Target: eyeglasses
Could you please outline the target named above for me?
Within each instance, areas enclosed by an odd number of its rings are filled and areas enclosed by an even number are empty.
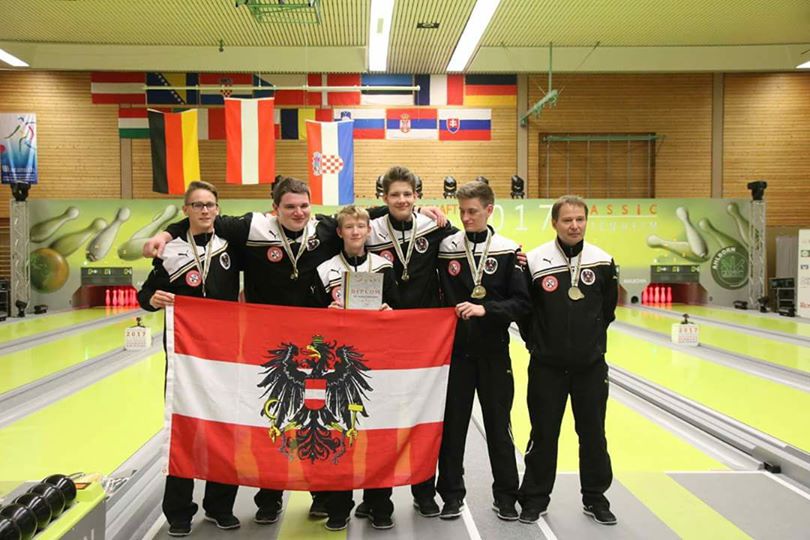
[[[196,211],[201,211],[205,209],[209,211],[212,211],[218,207],[218,203],[214,202],[209,202],[205,203],[201,202],[193,202],[188,204],[190,206]]]

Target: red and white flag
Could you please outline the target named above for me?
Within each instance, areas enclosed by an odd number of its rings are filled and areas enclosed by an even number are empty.
[[[275,147],[274,98],[244,99],[225,98],[226,160],[226,182],[232,184],[249,184],[272,183],[275,176]]]
[[[447,381],[456,318],[452,309],[398,310],[383,312],[297,308],[233,303],[178,296],[167,317],[168,370],[165,420],[171,437],[167,446],[168,474],[233,484],[290,490],[343,490],[415,484],[431,477],[435,472],[442,431]]]

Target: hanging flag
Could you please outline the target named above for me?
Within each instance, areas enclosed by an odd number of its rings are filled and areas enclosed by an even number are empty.
[[[439,109],[439,140],[448,141],[491,140],[491,109],[459,109]]]
[[[275,140],[273,127],[274,109],[274,98],[246,99],[225,98],[226,157],[226,181],[230,184],[248,184],[271,183],[275,177]]]
[[[453,309],[374,311],[313,309],[244,304],[180,296],[167,312],[168,365],[165,418],[170,439],[163,456],[168,474],[238,485],[288,490],[346,490],[416,484],[434,475],[440,447],[451,352],[456,320]]]
[[[123,139],[146,139],[150,137],[147,109],[142,107],[135,107],[131,108],[119,108],[118,115],[118,119],[119,137]]]
[[[337,108],[333,110],[333,117],[335,121],[344,120],[354,120],[354,139],[385,139],[385,128],[386,114],[384,109],[353,108],[349,109]]]
[[[325,103],[332,106],[344,106],[359,105],[361,102],[361,94],[358,87],[356,92],[352,91],[346,92],[328,92],[326,98]],[[324,77],[325,81],[325,86],[360,86],[361,82],[361,78],[360,74],[328,74]]]
[[[296,109],[280,109],[280,138],[287,140],[306,140],[307,136],[306,126],[306,122],[310,120],[319,121],[332,121],[332,112],[330,109],[310,108],[300,108]]]
[[[414,106],[414,92],[409,87],[413,86],[413,75],[389,74],[362,74],[361,83],[364,87],[371,87],[362,89],[360,104],[365,105],[395,105]],[[404,87],[401,89],[374,90],[375,86],[384,87]]]
[[[207,89],[206,92],[200,92],[199,99],[199,104],[206,105],[223,105],[226,97],[241,98],[249,98],[253,97],[253,90],[242,90],[235,92],[230,88],[234,86],[254,86],[254,75],[247,73],[200,73],[198,76],[199,85],[216,86],[220,87],[218,92],[212,92],[213,89]]]
[[[95,104],[121,104],[142,105],[146,104],[145,92],[143,88],[146,78],[144,72],[92,72],[91,77],[91,101]]]
[[[171,87],[197,86],[199,81],[199,74],[195,73],[176,73],[146,72],[146,84],[149,86],[163,86],[168,88],[164,89],[148,90],[146,93],[146,103],[152,105],[194,105],[199,103],[199,93],[195,90],[185,90]]]
[[[150,109],[148,113],[151,145],[153,180],[153,191],[161,193],[176,194],[183,194],[189,183],[200,179],[198,140],[197,109],[174,113],[165,113]]]
[[[279,90],[275,91],[269,90],[254,90],[254,97],[264,96],[269,97],[275,97],[275,105],[277,108],[281,106],[321,106],[323,102],[321,92],[316,92],[306,91],[302,88],[297,90]],[[315,86],[322,86],[321,74],[287,74],[283,75],[273,74],[261,74],[254,83],[256,86],[259,81],[261,85],[288,86],[302,86],[306,85]]]
[[[309,182],[312,203],[326,205],[343,205],[352,203],[354,199],[353,121],[327,122],[307,121],[308,142]]]
[[[516,75],[466,75],[464,83],[464,106],[516,106],[517,84],[517,79]]]
[[[397,109],[386,109],[386,139],[417,140],[438,140],[437,110],[432,108],[397,108]]]
[[[198,138],[201,140],[226,140],[225,115],[225,108],[200,108],[198,111]]]
[[[415,82],[420,88],[416,95],[416,105],[425,106],[431,105],[435,106],[440,105],[456,105],[460,106],[464,104],[464,76],[460,74],[452,74],[450,75],[415,75]]]

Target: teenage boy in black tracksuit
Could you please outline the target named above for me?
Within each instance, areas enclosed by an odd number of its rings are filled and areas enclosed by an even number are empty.
[[[490,462],[493,475],[493,508],[502,520],[517,520],[516,506],[518,479],[514,446],[511,435],[510,417],[514,388],[509,351],[509,324],[526,316],[529,309],[529,299],[523,271],[517,260],[518,244],[497,234],[486,222],[493,210],[494,194],[487,184],[477,181],[462,186],[457,193],[460,215],[465,229],[446,238],[441,242],[439,272],[446,305],[454,306],[460,320],[456,331],[449,376],[443,435],[439,458],[439,473],[437,489],[445,503],[440,518],[453,520],[462,514],[465,494],[463,460],[465,443],[474,397],[477,390],[482,411]]]
[[[580,475],[583,511],[600,524],[611,525],[617,521],[604,494],[612,482],[612,472],[605,434],[605,419],[608,394],[608,368],[605,358],[608,325],[613,321],[618,294],[615,264],[609,254],[584,240],[587,218],[587,205],[580,197],[564,196],[552,206],[552,222],[558,237],[528,253],[528,260],[532,315],[521,323],[521,332],[531,355],[529,370],[528,401],[531,424],[531,437],[525,457],[526,468],[519,495],[522,509],[520,517],[521,522],[533,523],[546,513],[556,474],[558,437],[567,399],[570,394],[579,442]]]
[[[173,240],[166,245],[161,258],[154,258],[153,268],[138,294],[138,301],[142,308],[149,311],[156,311],[174,303],[174,295],[192,296],[234,301],[238,298],[240,268],[233,249],[214,232],[214,219],[218,212],[217,193],[213,185],[203,182],[192,182],[186,191],[183,210],[189,217],[188,235]],[[194,480],[168,475],[166,479],[162,508],[169,524],[169,536],[185,536],[190,534],[192,517],[197,512],[197,506],[192,499]],[[233,506],[238,486],[207,481],[203,503],[206,519],[215,522],[220,529],[233,529],[240,527],[240,522],[233,514]]]

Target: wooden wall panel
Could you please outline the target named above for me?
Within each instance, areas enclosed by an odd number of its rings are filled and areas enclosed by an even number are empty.
[[[767,201],[767,221],[769,225],[810,225],[810,111],[810,73],[792,73],[788,74],[730,74],[725,76],[724,156],[723,197],[750,197],[746,184],[753,180],[762,179],[769,182],[765,197]]]
[[[4,71],[0,74],[0,112],[36,112],[37,118],[39,183],[31,189],[29,198],[120,198],[120,149],[117,125],[117,107],[93,105],[91,101],[89,73],[71,72],[40,72]],[[8,217],[9,204],[0,204],[0,217]],[[4,187],[2,197],[5,202],[11,198],[8,188]]]
[[[355,142],[355,187],[358,198],[373,197],[376,178],[392,165],[405,165],[422,177],[424,197],[442,197],[442,178],[452,174],[460,184],[473,179],[479,175],[487,176],[498,197],[509,197],[510,177],[516,172],[516,113],[512,109],[492,109],[492,141],[482,142],[477,141],[461,142],[360,140]],[[229,186],[225,184],[225,143],[221,141],[200,141],[201,177],[219,187],[223,198],[265,198],[269,196],[267,186]],[[276,158],[276,172],[306,180],[308,172],[305,141],[285,141],[277,141]],[[151,192],[151,160],[148,140],[135,140],[132,145],[133,163],[133,194],[134,198],[167,197]]]
[[[566,134],[587,133],[614,134],[637,133],[654,133],[666,137],[656,145],[654,196],[659,197],[709,197],[711,184],[712,74],[624,74],[618,75],[582,74],[554,76],[554,87],[563,90],[556,107],[543,109],[539,119],[531,119],[529,126],[529,173],[528,184],[530,197],[545,195],[545,177],[541,178],[540,133]],[[542,89],[547,85],[546,75],[529,76],[529,105],[543,97]],[[553,166],[553,197],[561,195],[565,185],[565,168]],[[618,170],[611,173],[611,180],[620,186],[625,180]],[[624,192],[610,191],[613,197],[624,197]],[[628,196],[637,196],[636,190],[630,190]],[[631,167],[643,166],[634,162]]]

